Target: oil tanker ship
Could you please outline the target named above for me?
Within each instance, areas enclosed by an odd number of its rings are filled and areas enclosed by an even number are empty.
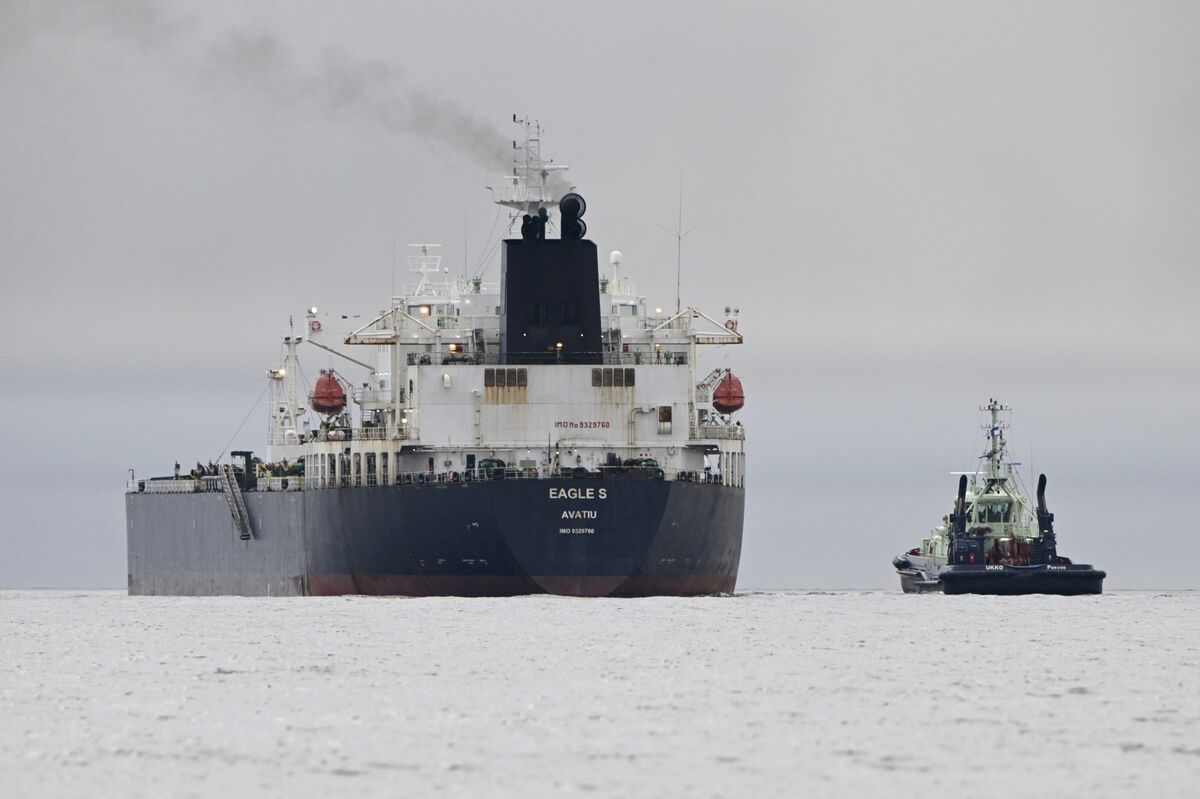
[[[445,275],[435,245],[418,245],[408,262],[416,280],[371,320],[307,310],[304,329],[284,336],[282,362],[267,373],[271,393],[266,458],[235,450],[227,462],[203,464],[163,477],[129,480],[126,493],[129,593],[136,594],[338,595],[343,594],[494,596],[545,593],[585,596],[697,595],[734,591],[744,530],[745,430],[733,417],[745,401],[741,383],[727,368],[698,369],[698,358],[713,348],[743,343],[736,311],[726,307],[724,320],[676,303],[674,313],[647,307],[613,251],[603,273],[596,245],[587,236],[584,199],[565,188],[564,167],[541,157],[541,126],[513,118],[524,130],[511,175],[492,194],[521,232],[500,242],[500,282]],[[321,370],[307,393],[301,385],[301,345],[338,367]]]

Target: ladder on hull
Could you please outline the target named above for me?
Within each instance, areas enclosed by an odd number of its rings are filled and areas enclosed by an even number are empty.
[[[220,475],[225,496],[229,505],[232,518],[242,540],[250,540],[253,536],[251,523],[241,490],[236,481],[233,466],[229,464],[223,464],[220,468]]]

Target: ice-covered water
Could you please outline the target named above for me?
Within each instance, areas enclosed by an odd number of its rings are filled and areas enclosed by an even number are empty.
[[[506,599],[276,599],[127,597],[120,592],[0,592],[0,791],[6,796],[316,795],[610,796],[1196,796],[1200,785],[1200,594],[1136,592],[1081,598],[908,596],[890,592],[758,593],[699,599],[593,600],[541,597]]]

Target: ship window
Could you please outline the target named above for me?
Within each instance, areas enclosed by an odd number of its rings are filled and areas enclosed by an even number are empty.
[[[592,371],[592,387],[602,387],[602,369],[594,368]]]
[[[507,385],[506,374],[506,369],[496,369],[496,385],[500,387],[504,387]]]
[[[380,454],[380,485],[386,485],[389,481],[389,454],[385,452]]]
[[[631,387],[635,385],[635,370],[632,368],[627,368],[624,370],[625,386],[627,387]]]
[[[527,373],[527,369],[522,368],[517,370],[517,385],[520,387],[526,387],[528,382]]]
[[[529,303],[527,309],[527,323],[532,326],[545,326],[547,319],[547,306],[545,302]]]
[[[353,453],[353,480],[355,486],[362,486],[361,458],[360,453]]]
[[[491,387],[495,385],[495,368],[486,368],[484,374],[484,383],[485,387]]]
[[[375,453],[367,453],[365,457],[366,465],[366,483],[368,486],[372,486],[376,484],[376,458]]]
[[[613,369],[609,368],[605,368],[603,371],[603,384],[605,387],[609,387],[613,385]]]
[[[613,385],[617,387],[621,387],[624,385],[623,374],[623,369],[618,368],[613,370]]]
[[[507,369],[507,385],[510,387],[517,387],[517,369],[513,368]]]

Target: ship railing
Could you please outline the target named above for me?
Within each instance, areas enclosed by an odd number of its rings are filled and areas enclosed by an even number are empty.
[[[566,480],[581,481],[610,479],[657,480],[720,484],[723,478],[718,471],[690,470],[665,470],[656,466],[627,466],[606,466],[595,468],[542,469],[537,467],[479,467],[473,470],[432,472],[427,471],[405,472],[388,476],[386,480],[371,474],[354,476],[339,474],[334,480],[294,475],[283,477],[259,477],[254,492],[292,492],[330,488],[366,487],[380,485],[399,485],[455,484],[507,480]],[[197,479],[150,478],[129,480],[126,486],[126,493],[165,494],[221,493],[225,490],[219,477],[205,476]]]
[[[224,493],[222,479],[218,476],[204,476],[196,478],[186,477],[176,478],[168,477],[127,480],[125,493],[168,494],[215,493]],[[280,492],[287,491],[304,491],[304,477],[299,475],[290,475],[281,477],[259,477],[256,482],[256,491]]]
[[[717,472],[698,470],[667,470],[657,467],[631,466],[605,466],[594,469],[576,468],[555,470],[535,467],[478,467],[472,470],[458,471],[432,471],[403,472],[383,477],[370,474],[356,476],[341,474],[334,479],[310,478],[305,489],[367,487],[379,485],[438,485],[507,480],[576,480],[581,481],[607,479],[660,480],[719,484],[722,476]]]
[[[305,487],[305,477],[297,475],[289,475],[291,476],[260,478],[257,481],[257,491],[276,492],[303,491]]]
[[[388,428],[380,426],[373,426],[369,427],[341,428],[330,430],[321,429],[314,432],[310,441],[316,442],[362,440],[403,440],[409,437],[405,427],[401,427],[391,434],[388,433]]]
[[[737,425],[711,424],[699,424],[693,426],[690,431],[690,439],[695,440],[718,439],[729,440],[745,440],[745,429]]]
[[[569,352],[559,356],[552,353],[509,353],[508,359],[502,359],[498,351],[441,354],[411,352],[407,354],[408,365],[509,365],[513,366],[554,364],[607,365],[670,365],[683,366],[687,365],[688,356],[686,352],[663,349],[659,350],[644,349],[625,352],[606,351],[602,352]]]

